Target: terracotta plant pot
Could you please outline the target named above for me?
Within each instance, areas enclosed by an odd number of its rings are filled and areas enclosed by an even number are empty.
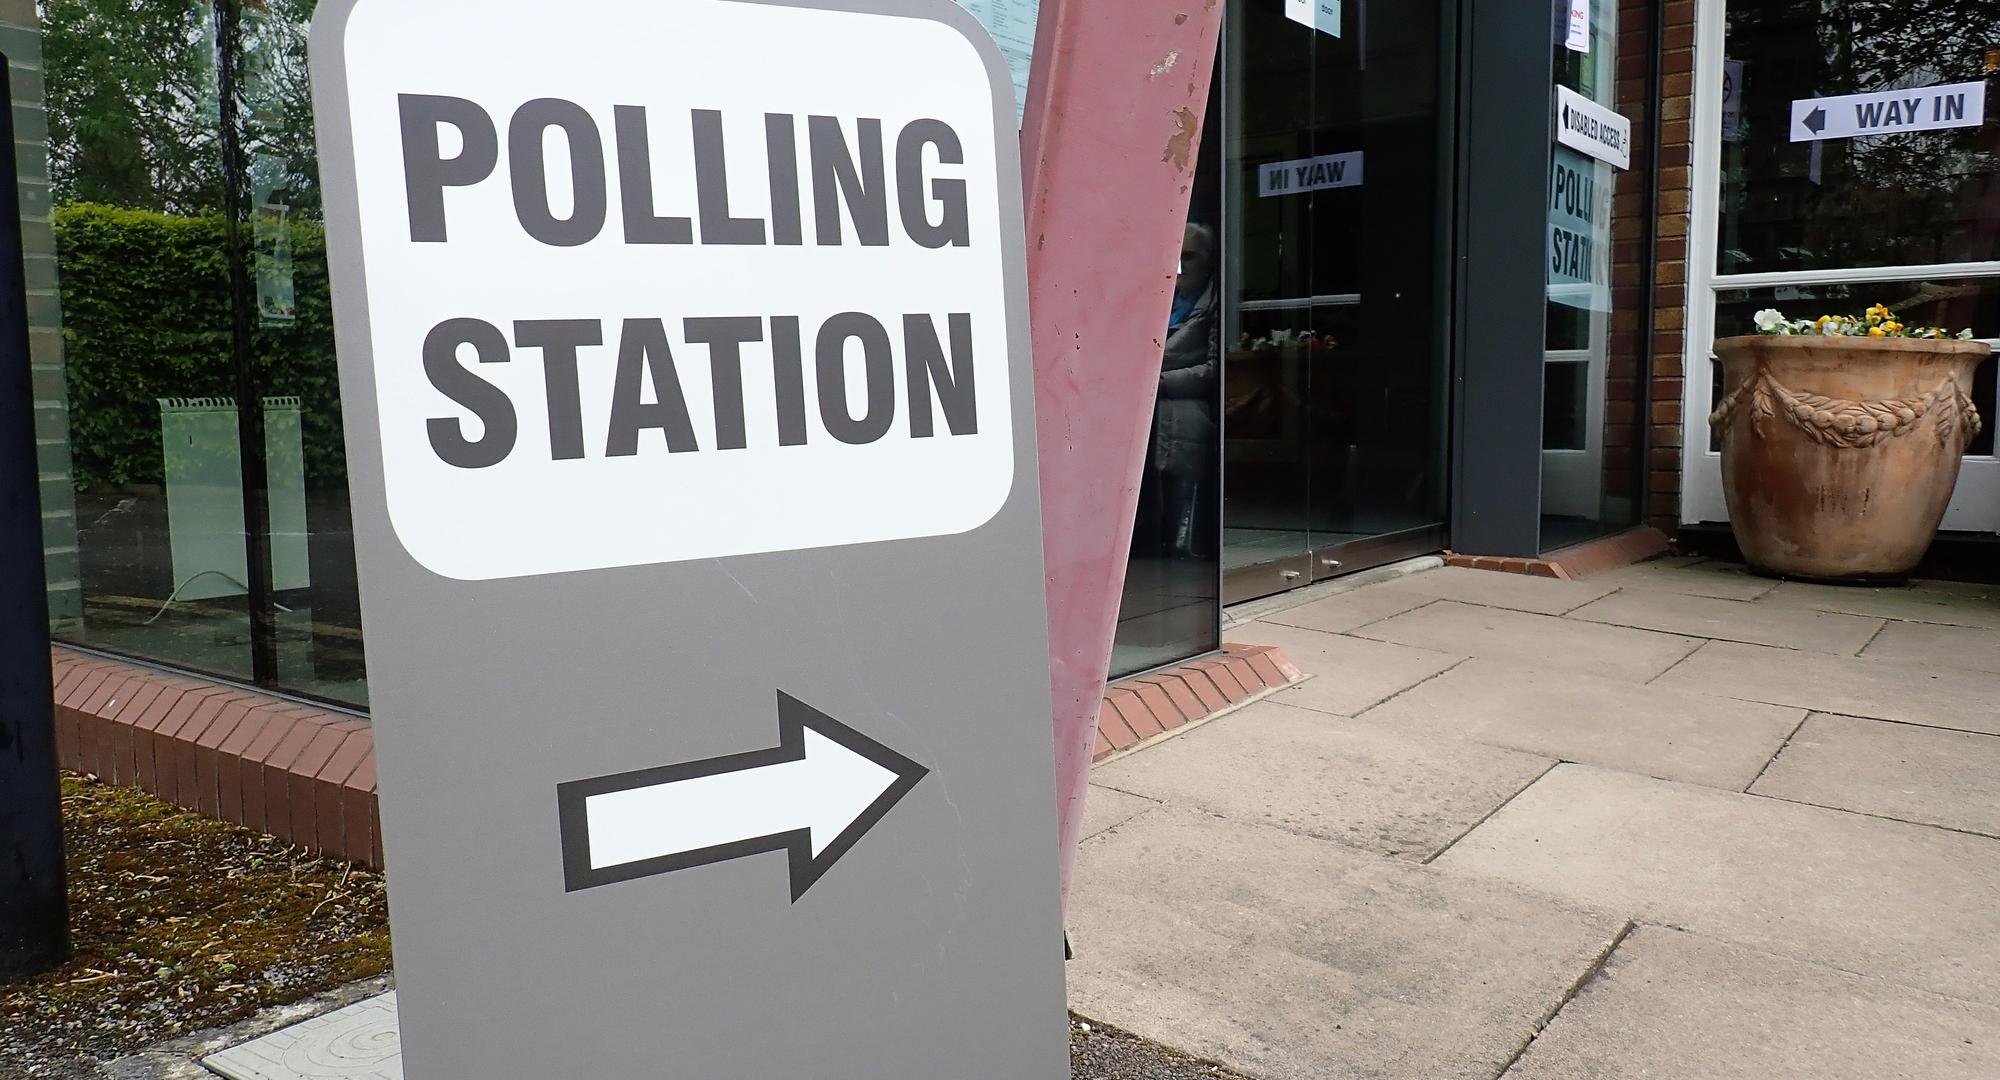
[[[1975,369],[1990,351],[1980,342],[1804,336],[1753,336],[1720,340],[1715,348],[1723,363],[1727,394],[1710,421],[1721,437],[1723,478],[1733,531],[1750,566],[1767,574],[1835,582],[1871,583],[1904,579],[1918,566],[1936,534],[1956,485],[1964,452],[1982,425],[1970,393]]]

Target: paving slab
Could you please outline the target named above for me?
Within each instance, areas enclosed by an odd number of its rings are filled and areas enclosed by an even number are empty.
[[[1081,837],[1087,839],[1117,827],[1144,813],[1157,808],[1160,804],[1153,800],[1093,783],[1086,792]]]
[[[1357,636],[1445,653],[1508,660],[1529,666],[1587,673],[1639,683],[1648,682],[1682,660],[1702,644],[1701,640],[1653,631],[1592,624],[1557,617],[1443,601],[1357,630]]]
[[[1555,764],[1553,759],[1460,740],[1360,727],[1348,720],[1267,700],[1097,769],[1094,782],[1174,806],[1196,809],[1237,821],[1259,823],[1383,855],[1422,860],[1441,850]]]
[[[1389,731],[1447,735],[1560,759],[1739,791],[1752,782],[1808,714],[1802,709],[1747,702],[1548,669],[1522,667],[1507,661],[1475,658],[1363,714],[1356,722]]]
[[[1741,601],[1756,600],[1770,593],[1779,583],[1774,579],[1754,575],[1741,565],[1694,558],[1674,558],[1668,557],[1589,576],[1586,581],[1617,585],[1621,590],[1657,591]]]
[[[403,1080],[395,993],[391,991],[203,1058],[203,1065],[228,1080]]]
[[[1915,622],[1890,622],[1860,655],[1869,658],[1943,665],[2000,674],[2000,630]]]
[[[1784,582],[1762,601],[1858,615],[2000,630],[2000,586],[1955,583],[1923,582],[1899,588],[1863,588]]]
[[[1931,726],[2000,734],[2000,675],[1929,664],[1861,658],[1844,658],[1731,642],[1711,642],[1654,684],[1663,687],[1803,708],[1818,712],[1869,717]]]
[[[2000,837],[2000,737],[1841,716],[1816,715],[1811,717],[1750,791],[1756,794],[1924,823]]]
[[[1562,614],[1611,593],[1617,585],[1593,580],[1562,580],[1457,567],[1446,567],[1379,586],[1377,590],[1543,614]]]
[[[1620,592],[1569,613],[1568,618],[1719,640],[1727,640],[1842,656],[1855,656],[1886,625],[1883,619],[1791,607],[1647,590]]]
[[[1433,866],[1495,878],[1650,923],[1669,924],[1743,945],[1988,1004],[2000,1001],[2000,843],[1981,837],[1817,807],[1644,778],[1580,765],[1562,765],[1551,772],[1443,855]]]
[[[1343,633],[1435,602],[1438,598],[1427,593],[1407,591],[1391,584],[1354,590],[1286,610],[1273,612],[1262,617],[1263,622],[1333,633]]]
[[[1488,1080],[1500,1071],[1620,931],[1623,922],[1490,882],[1445,874],[1270,828],[1167,807],[1088,842],[1082,851],[1068,919],[1077,957],[1069,966],[1070,1003],[1077,1012],[1264,1080],[1335,1080],[1341,1078]]]
[[[1302,670],[1315,677],[1275,693],[1270,700],[1350,717],[1463,661],[1466,656],[1260,622],[1228,630],[1224,638],[1233,643],[1280,646]]]
[[[1557,1016],[1503,1080],[1745,1080],[1987,1080],[2000,1075],[2000,1010],[1741,948],[1670,929],[1642,925],[1622,942],[1601,971]]]

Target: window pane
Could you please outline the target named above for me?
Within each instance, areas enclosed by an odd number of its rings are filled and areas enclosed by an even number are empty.
[[[252,675],[239,413],[217,123],[213,12],[208,3],[173,0],[138,4],[51,0],[42,7],[60,310],[38,319],[37,329],[61,331],[70,422],[66,433],[76,498],[81,611],[56,611],[56,633],[69,640],[244,678]]]
[[[1587,447],[1585,396],[1589,388],[1588,361],[1566,361],[1545,363],[1544,450],[1584,451]]]
[[[1718,271],[1726,274],[1865,266],[1915,265],[2000,259],[2000,216],[1993,211],[2000,156],[2000,114],[1991,107],[1984,126],[1800,142],[1792,141],[1793,101],[1989,80],[1999,64],[1992,51],[2000,41],[1987,31],[2000,21],[2000,2],[1985,0],[1732,0],[1727,5],[1728,96],[1720,149],[1723,179]],[[1834,104],[1835,120],[1851,120],[1855,104]]]
[[[1164,355],[1111,667],[1115,679],[1217,650],[1221,624],[1220,439],[1222,283],[1220,269],[1220,140],[1205,138],[1198,161],[1172,309],[1162,342]]]
[[[1719,291],[1717,298],[1716,337],[1755,333],[1754,314],[1773,307],[1793,318],[1816,318],[1823,315],[1860,315],[1876,303],[1885,304],[1909,325],[1944,327],[1954,332],[1969,328],[1981,339],[2000,338],[2000,277],[1969,280],[1799,287]],[[1994,452],[1994,429],[2000,410],[1995,388],[1996,358],[1989,358],[1976,375],[1971,394],[1987,423],[1984,431],[1968,451],[1968,456],[1991,456]],[[1718,405],[1724,381],[1719,364],[1714,366],[1714,394]],[[1712,436],[1711,450],[1721,449]]]

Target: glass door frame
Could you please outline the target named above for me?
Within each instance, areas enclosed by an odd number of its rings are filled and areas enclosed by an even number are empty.
[[[1436,436],[1429,454],[1439,476],[1433,493],[1436,521],[1415,528],[1323,545],[1276,559],[1232,569],[1218,556],[1222,603],[1226,607],[1286,592],[1356,572],[1443,551],[1450,545],[1455,424],[1454,385],[1459,359],[1455,352],[1456,276],[1453,257],[1458,241],[1460,179],[1458,153],[1461,94],[1457,66],[1462,46],[1462,0],[1432,0],[1438,5],[1437,76],[1437,183],[1434,198],[1436,249],[1433,259],[1433,289],[1439,300],[1428,340],[1434,370]],[[1233,296],[1239,272],[1229,255],[1234,253],[1229,234],[1245,199],[1243,171],[1230,167],[1225,150],[1221,197],[1218,282],[1225,298]],[[1221,122],[1211,126],[1209,137],[1228,137],[1222,126],[1231,115],[1236,83],[1230,77],[1241,44],[1226,35],[1215,75],[1221,87]],[[1240,336],[1242,304],[1225,302],[1223,309],[1222,387],[1228,386],[1228,345]],[[1300,298],[1304,307],[1359,305],[1359,293]],[[1225,461],[1216,511],[1225,517],[1220,535],[1226,535],[1229,471]],[[1224,455],[1229,453],[1227,407],[1218,410],[1219,444]],[[1312,479],[1302,462],[1286,467],[1298,467],[1304,505],[1312,494]],[[1357,0],[1358,17],[1366,23],[1369,0]]]

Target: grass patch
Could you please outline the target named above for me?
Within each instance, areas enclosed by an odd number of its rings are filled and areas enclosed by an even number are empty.
[[[93,778],[67,775],[62,779],[74,960],[53,972],[0,989],[0,1076],[63,1076],[169,1038],[243,1018],[266,1006],[288,1003],[389,969],[390,953],[385,891],[380,876],[351,865],[318,857],[265,835],[181,810],[138,791],[101,784]]]

